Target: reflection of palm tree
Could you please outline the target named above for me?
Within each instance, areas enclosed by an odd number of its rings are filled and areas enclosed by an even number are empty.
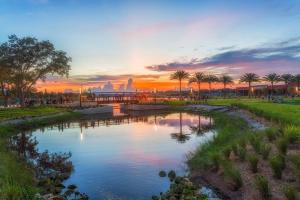
[[[199,136],[204,134],[206,132],[213,128],[211,120],[211,116],[210,119],[210,120],[209,124],[201,124],[201,117],[202,116],[198,115],[198,125],[196,126],[190,126],[190,129],[192,133],[194,133]]]
[[[180,111],[179,116],[179,121],[180,129],[179,133],[171,133],[171,137],[172,139],[176,139],[179,143],[184,143],[191,138],[190,137],[190,136],[186,134],[183,134],[182,123],[182,114]]]

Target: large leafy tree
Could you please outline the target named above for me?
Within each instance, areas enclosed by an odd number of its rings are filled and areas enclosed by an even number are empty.
[[[289,74],[284,74],[280,76],[282,77],[281,78],[285,85],[285,94],[288,95],[288,85],[292,80],[293,82],[293,77],[294,79],[293,75]]]
[[[270,82],[271,84],[271,93],[273,96],[274,90],[274,83],[276,83],[280,81],[281,81],[281,79],[280,75],[279,75],[275,73],[270,73],[263,77],[264,80]]]
[[[206,82],[209,84],[209,95],[211,92],[212,86],[211,88],[212,83],[217,82],[219,81],[218,77],[212,74],[208,74],[207,76],[206,74],[205,81]]]
[[[183,70],[179,70],[177,71],[172,74],[171,73],[170,79],[173,80],[178,80],[179,82],[179,92],[180,98],[178,99],[182,100],[182,80],[190,78],[189,77],[189,73]]]
[[[204,82],[205,82],[206,75],[202,72],[197,72],[190,78],[189,83],[196,83],[198,88],[198,99],[200,99],[201,93],[201,83]]]
[[[259,80],[259,76],[257,74],[253,73],[246,73],[242,75],[240,79],[240,82],[244,82],[248,84],[248,95],[250,98],[251,94],[251,86],[253,82],[258,82]]]
[[[233,78],[231,76],[224,74],[219,77],[219,81],[223,84],[223,88],[224,96],[225,98],[225,93],[226,87],[228,84],[233,83]]]
[[[300,82],[300,74],[296,74],[295,76],[294,74],[294,79],[293,82],[294,80],[297,84],[297,88],[298,94],[299,96]]]
[[[21,104],[23,107],[25,95],[32,89],[38,80],[42,80],[45,81],[47,75],[52,75],[56,74],[61,76],[68,75],[70,68],[70,64],[71,59],[64,51],[60,51],[56,50],[51,42],[47,41],[40,41],[35,38],[31,37],[26,37],[20,38],[15,35],[10,35],[8,42],[4,43],[3,45],[6,50],[6,58],[9,64],[12,76],[12,82],[15,88]]]

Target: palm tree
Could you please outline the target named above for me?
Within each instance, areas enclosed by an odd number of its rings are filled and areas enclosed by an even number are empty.
[[[233,83],[233,78],[231,76],[224,74],[219,78],[219,81],[223,83],[223,88],[224,98],[225,96],[225,92],[227,84]]]
[[[279,75],[275,73],[271,73],[263,77],[264,80],[270,82],[271,84],[271,94],[272,96],[274,92],[273,87],[274,89],[274,83],[276,83],[280,81],[281,79],[280,75]]]
[[[210,74],[206,76],[205,79],[205,83],[206,81],[209,85],[209,95],[211,92],[211,84],[215,82],[218,82],[219,80],[217,76]]]
[[[240,78],[240,82],[243,82],[248,83],[248,95],[250,99],[251,93],[251,84],[254,82],[258,82],[259,80],[259,76],[257,74],[253,73],[246,73]]]
[[[171,73],[170,79],[173,80],[179,80],[179,88],[180,98],[178,99],[182,100],[182,96],[181,92],[182,86],[182,80],[185,79],[189,78],[189,73],[183,70],[179,70],[177,71],[172,74]]]
[[[288,84],[293,80],[293,76],[290,74],[285,74],[281,75],[282,82],[283,81],[285,84],[285,94],[288,95]]]
[[[298,95],[299,96],[300,82],[300,74],[296,74],[294,77],[294,81],[297,82],[297,86],[298,88],[297,87]]]
[[[189,83],[197,83],[198,89],[198,100],[200,99],[201,85],[201,83],[205,81],[205,77],[206,77],[204,73],[202,72],[197,72],[193,75],[194,76],[190,78]]]

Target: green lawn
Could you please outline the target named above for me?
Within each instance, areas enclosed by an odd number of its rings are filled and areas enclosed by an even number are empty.
[[[37,107],[19,108],[10,108],[0,109],[0,121],[3,120],[19,118],[28,117],[39,116],[56,113],[64,111],[66,111],[66,109],[64,108],[60,108],[52,107],[40,106],[42,107]]]
[[[294,99],[286,99],[285,98],[284,103],[278,103],[268,102],[267,100],[255,99],[213,99],[208,101],[208,104],[213,105],[224,105],[229,106],[233,105],[250,111],[256,114],[256,115],[264,117],[270,120],[276,121],[276,122],[284,124],[291,124],[295,125],[300,126],[300,104],[297,103],[300,102],[300,98],[296,98]]]

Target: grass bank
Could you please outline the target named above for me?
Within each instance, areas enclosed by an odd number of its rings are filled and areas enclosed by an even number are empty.
[[[71,112],[66,112],[63,114],[58,116],[46,118],[39,120],[38,118],[18,125],[4,125],[0,126],[0,192],[0,199],[16,200],[21,199],[28,200],[34,199],[33,195],[41,190],[36,186],[36,182],[34,178],[34,173],[29,165],[25,161],[21,159],[7,148],[7,144],[9,137],[22,131],[26,131],[37,128],[63,121],[73,119],[79,116],[78,114]],[[6,119],[26,117],[31,116],[43,116],[63,111],[60,109],[46,107],[42,107],[40,108],[35,108],[31,111],[27,108],[18,110],[18,111],[14,108],[16,114],[5,116],[6,111],[2,111],[3,116],[2,119]]]
[[[252,131],[239,119],[234,119],[230,116],[224,116],[224,114],[219,114],[215,118],[218,134],[215,139],[202,147],[195,153],[188,163],[194,176],[202,176],[211,184],[220,189],[233,199],[298,199],[300,196],[300,133],[300,105],[290,100],[280,104],[257,99],[215,99],[208,102],[211,105],[219,105],[236,106],[240,108],[248,110],[258,116],[263,117],[273,122],[277,128],[270,128],[263,131]]]
[[[6,120],[13,119],[28,117],[35,117],[40,116],[57,113],[65,111],[67,111],[67,109],[65,108],[61,108],[45,106],[40,106],[38,107],[19,108],[10,108],[0,109],[0,121]]]
[[[259,99],[216,99],[214,100],[209,100],[208,103],[210,105],[217,105],[236,106],[240,108],[248,110],[253,113],[257,115],[265,118],[271,121],[284,125],[295,125],[300,126],[300,105],[294,102],[298,102],[298,99],[289,99],[284,101],[284,103],[274,103]]]

